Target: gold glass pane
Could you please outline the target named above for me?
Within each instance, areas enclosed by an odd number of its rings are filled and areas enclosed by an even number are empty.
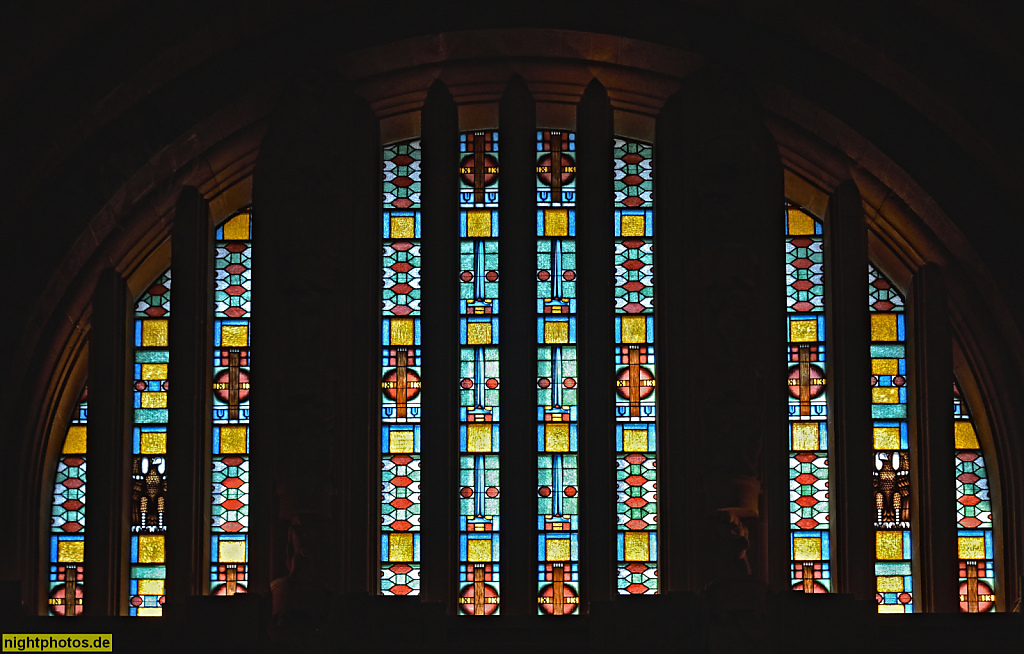
[[[138,559],[139,563],[163,563],[165,559],[164,554],[164,536],[160,535],[143,535],[138,537]]]
[[[568,210],[564,209],[544,209],[544,236],[568,236]]]
[[[814,342],[818,341],[818,334],[817,319],[813,320],[790,320],[790,342]]]
[[[390,320],[390,345],[414,345],[415,329],[414,319],[404,319],[396,318]]]
[[[60,563],[84,563],[84,541],[58,541],[57,561]]]
[[[623,429],[623,450],[626,452],[646,452],[649,450],[648,437],[648,430]]]
[[[390,233],[392,238],[415,238],[415,215],[398,215],[390,214],[391,226]]]
[[[221,344],[225,347],[248,347],[249,343],[249,327],[246,325],[221,325]]]
[[[974,560],[985,559],[985,541],[984,537],[958,537],[958,555],[960,559]]]
[[[406,562],[413,561],[413,534],[409,533],[393,533],[388,535],[388,560],[394,562]]]
[[[877,450],[895,450],[900,449],[901,439],[899,427],[873,427],[873,447]]]
[[[143,392],[141,395],[141,404],[142,408],[151,409],[167,408],[167,393],[163,392]]]
[[[467,325],[467,344],[472,345],[483,345],[492,343],[492,324],[489,322],[469,322]]]
[[[898,334],[897,315],[890,313],[875,313],[871,315],[871,341],[898,341]]]
[[[954,428],[955,447],[958,449],[980,449],[980,447],[973,424],[969,421],[954,421]]]
[[[243,213],[236,216],[225,223],[223,227],[223,235],[225,240],[248,240],[250,233],[250,215],[247,213]]]
[[[487,238],[492,236],[491,232],[492,214],[490,210],[472,210],[467,212],[467,236],[471,238]]]
[[[142,432],[140,435],[140,454],[162,454],[166,453],[166,432]]]
[[[148,319],[143,321],[142,326],[142,335],[141,342],[144,347],[168,347],[168,320],[152,320]]]
[[[551,562],[565,562],[570,560],[571,550],[570,539],[552,539],[550,538],[545,541],[545,547],[546,561]]]
[[[243,425],[226,425],[220,427],[220,454],[243,454],[247,452],[247,427]]]
[[[222,563],[246,563],[246,552],[245,541],[227,541],[223,540],[218,542],[218,561]]]
[[[876,558],[880,560],[903,560],[903,531],[876,531]]]
[[[872,403],[877,404],[900,404],[899,393],[899,388],[895,387],[875,387],[871,389],[872,391]]]
[[[899,360],[897,359],[885,358],[871,359],[872,374],[877,375],[899,375]]]
[[[492,544],[490,539],[469,539],[467,542],[467,553],[468,561],[472,563],[484,563],[492,561]]]
[[[621,319],[621,334],[623,343],[648,343],[647,330],[647,321],[645,316],[623,316]]]
[[[160,579],[138,579],[138,595],[154,595],[161,596],[165,594],[164,589],[164,580]]]
[[[492,439],[492,425],[489,423],[471,423],[466,425],[467,435],[467,452],[474,453],[487,453],[492,451],[493,444]]]
[[[817,450],[820,445],[819,426],[817,422],[801,422],[797,423],[791,423],[791,436],[792,438],[791,449],[804,451]]]
[[[550,452],[568,452],[570,441],[570,426],[564,423],[560,424],[550,424],[545,424],[545,451]]]
[[[822,544],[820,538],[813,538],[793,537],[793,544],[794,560],[801,561],[820,561],[822,558]]]
[[[86,453],[87,441],[87,427],[84,425],[71,425],[68,430],[63,447],[63,453],[72,453],[81,454]]]
[[[904,578],[901,576],[881,576],[876,578],[876,590],[879,592],[904,592]]]
[[[627,532],[623,534],[624,538],[625,561],[645,562],[650,561],[649,535],[644,532]]]
[[[815,222],[812,217],[796,208],[790,208],[788,211],[788,234],[793,236],[802,235],[813,235],[815,232]]]
[[[414,450],[414,431],[403,429],[391,429],[389,432],[389,453],[412,453]]]
[[[562,322],[546,321],[544,324],[544,342],[547,344],[567,344],[569,341],[568,337],[569,331],[569,327],[568,322]]]
[[[646,232],[646,220],[645,215],[641,214],[621,215],[621,229],[623,237],[640,236],[644,236]]]

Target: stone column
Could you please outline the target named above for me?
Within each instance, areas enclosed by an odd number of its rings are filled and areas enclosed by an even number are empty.
[[[613,400],[614,385],[613,330],[614,307],[613,142],[614,133],[613,114],[606,90],[597,80],[592,80],[577,107],[578,197],[577,211],[579,334],[579,378],[585,380],[580,389],[580,443],[582,513],[581,538],[581,591],[585,602],[611,601],[614,591],[615,553],[613,549],[616,526],[614,515],[616,485],[614,455],[615,430]]]
[[[536,431],[536,358],[523,353],[536,352],[536,264],[535,171],[536,105],[526,83],[518,75],[510,80],[499,106],[500,156],[501,284],[501,328],[502,350],[501,373],[502,432],[515,437],[503,439],[501,489],[502,569],[506,571],[502,578],[501,612],[503,616],[532,616],[537,614],[535,573],[537,544],[536,499],[536,438],[527,437]]]
[[[123,554],[128,532],[126,482],[129,472],[125,435],[130,431],[129,376],[129,298],[125,281],[117,270],[109,268],[101,272],[93,295],[89,350],[88,499],[89,504],[88,545],[85,550],[84,616],[119,616],[126,604],[127,570]]]
[[[872,449],[870,414],[868,304],[866,300],[867,229],[859,192],[853,180],[846,180],[837,187],[830,199],[825,223],[826,297],[828,352],[829,434],[830,464],[829,468],[830,526],[832,533],[833,555],[831,568],[835,591],[853,594],[859,600],[874,600],[874,554],[872,498]]]
[[[423,425],[421,435],[423,465],[421,495],[422,562],[421,595],[424,600],[444,607],[442,613],[452,614],[455,609],[455,576],[457,568],[456,465],[458,453],[458,418],[455,393],[458,377],[458,305],[454,289],[458,273],[458,128],[457,107],[447,87],[439,80],[430,87],[422,112],[422,224],[421,289],[423,356]]]
[[[367,414],[376,388],[375,377],[367,378],[375,350],[367,348],[370,288],[376,289],[366,250],[378,254],[380,241],[369,236],[378,221],[380,186],[377,122],[364,102],[350,91],[346,81],[312,72],[295,81],[271,117],[254,176],[254,302],[252,418],[252,446],[253,478],[274,479],[276,498],[265,480],[254,486],[253,502],[275,502],[276,518],[253,534],[254,540],[270,536],[270,569],[275,638],[319,648],[326,633],[322,627],[335,599],[344,593],[367,592],[370,574],[368,547],[369,463]]]
[[[913,452],[912,469],[911,511],[914,528],[913,534],[914,574],[918,584],[915,600],[921,610],[931,612],[959,612],[957,570],[953,418],[951,404],[953,376],[951,331],[948,313],[948,298],[941,271],[936,264],[925,264],[914,275],[909,299],[909,364],[913,375],[910,380],[910,415]]]
[[[168,442],[167,573],[165,592],[169,614],[183,605],[187,596],[204,594],[202,586],[208,578],[210,506],[209,446],[211,377],[212,253],[212,235],[206,199],[193,187],[185,187],[181,192],[175,211],[172,235],[173,308],[170,319],[169,344],[172,353],[168,382],[169,427]]]

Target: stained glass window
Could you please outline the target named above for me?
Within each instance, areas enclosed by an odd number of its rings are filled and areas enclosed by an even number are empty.
[[[869,265],[868,286],[870,314],[871,408],[874,467],[873,471],[876,595],[879,613],[914,613],[911,541],[911,462],[908,431],[908,389],[904,300],[898,290],[873,266]]]
[[[169,331],[171,275],[168,269],[141,296],[136,307],[134,326],[133,422],[130,491],[131,510],[130,561],[128,611],[130,616],[161,616],[164,599],[164,581],[166,577],[165,543],[167,528],[165,522],[167,491],[167,455]]]
[[[831,577],[828,480],[828,410],[826,386],[826,352],[823,229],[820,220],[790,203],[785,210],[785,240],[787,307],[788,425],[790,488],[790,567],[792,589],[807,593],[826,593],[832,590]]]
[[[961,612],[994,612],[996,608],[992,507],[989,495],[988,476],[985,460],[978,439],[976,429],[959,386],[954,382],[953,396],[957,518],[957,544],[959,575],[959,599]]]
[[[617,591],[621,594],[652,594],[658,591],[657,464],[654,316],[653,147],[633,140],[615,139],[613,152],[615,200],[614,220],[615,370],[615,406]]]
[[[49,614],[59,616],[74,616],[82,614],[84,598],[84,568],[87,436],[88,409],[87,390],[83,390],[70,421],[58,461],[54,482],[49,545],[49,569],[48,600]]]
[[[251,311],[251,214],[247,209],[229,217],[216,231],[213,345],[212,452],[212,468],[210,594],[229,595],[246,592],[249,536],[249,419]]]
[[[566,615],[578,612],[580,591],[579,578],[580,481],[579,476],[577,342],[576,245],[576,181],[575,133],[551,130],[537,132],[536,148],[537,206],[537,302],[538,520],[538,611],[542,614]]]
[[[382,275],[383,283],[381,313],[381,530],[380,534],[381,592],[386,595],[417,595],[420,591],[420,472],[421,456],[420,423],[421,358],[420,255],[421,221],[420,206],[420,140],[411,140],[383,147]]]
[[[458,608],[462,615],[490,615],[499,613],[500,591],[500,474],[499,277],[499,148],[498,133],[493,131],[466,132],[459,136],[459,245],[460,251],[459,296],[460,329],[459,414],[459,535]]]

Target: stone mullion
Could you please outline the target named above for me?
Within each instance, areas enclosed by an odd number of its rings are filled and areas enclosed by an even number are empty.
[[[84,616],[119,615],[127,583],[127,558],[124,554],[128,533],[126,481],[129,473],[126,435],[130,432],[129,373],[129,298],[125,281],[114,268],[102,271],[93,295],[89,351],[89,424],[88,428],[89,466],[89,522],[85,559]]]
[[[613,115],[606,89],[596,79],[589,84],[577,108],[578,195],[577,220],[578,311],[580,402],[581,518],[581,591],[585,603],[612,600],[615,586],[613,572],[616,568],[614,551],[615,525],[614,419],[613,398],[614,377],[613,350],[613,196]]]
[[[660,558],[659,589],[661,593],[696,590],[696,532],[687,516],[693,516],[698,509],[695,483],[698,459],[688,455],[692,448],[688,431],[688,412],[685,401],[671,399],[687,397],[692,376],[685,374],[688,351],[678,329],[693,319],[685,302],[661,301],[655,303],[656,324],[663,327],[656,332],[656,350],[659,361],[658,380],[661,394],[671,389],[672,395],[658,407],[659,459],[673,463],[659,467],[658,478]],[[690,250],[683,193],[684,164],[683,103],[680,95],[669,98],[656,120],[653,175],[655,182],[655,232],[658,236],[657,273],[654,280],[656,298],[670,298],[686,287],[685,262]],[[663,335],[668,325],[678,326],[670,338]],[[664,255],[678,252],[678,257]]]
[[[210,421],[211,367],[212,271],[213,267],[212,234],[206,201],[195,187],[184,187],[176,205],[172,234],[173,308],[170,319],[169,346],[173,357],[169,366],[168,403],[169,408],[168,445],[167,568],[166,593],[168,608],[183,606],[186,596],[203,595],[208,577],[209,553],[208,529],[210,509],[208,452]]]
[[[743,602],[746,611],[763,604],[765,583],[780,591],[788,588],[788,485],[785,396],[785,345],[782,328],[785,315],[785,288],[778,234],[784,204],[782,170],[777,146],[763,126],[763,112],[747,83],[723,66],[712,64],[690,78],[680,92],[683,138],[677,155],[683,158],[683,210],[688,224],[685,267],[687,308],[694,313],[678,336],[683,342],[685,367],[701,380],[687,396],[686,453],[699,460],[694,479],[699,496],[690,529],[698,529],[700,567],[692,584],[706,586],[715,611],[733,611]]]
[[[912,449],[911,461],[912,477],[911,509],[914,528],[913,535],[914,573],[918,583],[916,594],[921,610],[931,612],[955,612],[959,610],[957,570],[953,420],[950,405],[950,387],[953,381],[951,329],[948,314],[948,298],[941,272],[936,264],[926,264],[914,273],[909,299],[909,364],[912,372],[910,406]]]
[[[830,525],[833,547],[831,570],[837,592],[852,593],[857,599],[874,601],[874,554],[872,496],[872,449],[870,413],[868,304],[865,299],[867,260],[867,230],[859,192],[854,182],[847,180],[839,185],[830,198],[825,224],[826,294],[829,419],[829,457]]]
[[[535,159],[536,105],[525,83],[518,76],[509,82],[499,108],[501,252],[501,414],[502,432],[507,435],[530,434],[536,432],[536,297]],[[536,438],[503,438],[501,457],[501,524],[502,552],[501,615],[530,616],[536,615]]]
[[[421,593],[425,601],[442,604],[446,613],[454,613],[457,563],[457,484],[455,464],[458,456],[458,420],[456,392],[458,377],[458,310],[456,293],[458,266],[458,125],[457,108],[451,94],[442,82],[438,81],[429,89],[422,111],[422,162],[421,166],[422,230],[421,285],[423,362],[422,477],[422,554]]]

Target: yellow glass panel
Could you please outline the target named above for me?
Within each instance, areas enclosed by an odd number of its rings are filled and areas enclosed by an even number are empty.
[[[871,314],[871,340],[876,341],[898,341],[898,334],[897,315],[891,313]]]
[[[974,560],[985,559],[985,541],[984,537],[958,537],[958,555],[960,559],[967,559]]]
[[[247,452],[247,427],[243,425],[233,425],[229,426],[222,426],[219,431],[220,449],[219,453],[224,454],[243,454]]]
[[[143,320],[142,329],[142,346],[147,347],[168,347],[168,320]]]
[[[141,395],[141,404],[142,408],[152,409],[167,408],[167,393],[163,392],[143,392]]]
[[[546,209],[544,212],[544,232],[545,236],[568,236],[568,210],[564,209]]]
[[[388,535],[389,550],[388,555],[389,561],[396,562],[406,562],[414,560],[413,553],[413,534],[409,533],[393,533]]]
[[[881,576],[876,578],[876,590],[879,592],[904,592],[904,578],[901,576]]]
[[[954,431],[955,447],[958,449],[980,449],[980,447],[973,424],[969,421],[954,421]]]
[[[877,606],[878,613],[897,613],[902,614],[906,612],[903,606],[899,604],[895,605],[890,604],[890,605],[881,604]]]
[[[390,345],[414,345],[415,331],[414,319],[397,319],[390,320]]]
[[[248,347],[249,343],[249,327],[246,325],[221,325],[221,342],[223,347]]]
[[[492,324],[489,322],[469,322],[467,325],[467,344],[474,345],[492,344]]]
[[[877,404],[899,404],[899,388],[895,387],[876,387],[872,389],[872,403]]]
[[[84,563],[84,541],[58,541],[58,562],[63,563]]]
[[[790,208],[788,211],[788,235],[813,235],[815,232],[815,222],[812,217],[796,208]]]
[[[411,430],[399,430],[393,429],[389,431],[389,453],[414,453],[414,432]]]
[[[162,607],[138,607],[136,615],[142,617],[158,617],[162,616]]]
[[[396,215],[392,214],[390,217],[391,221],[391,238],[415,238],[415,215]]]
[[[467,212],[467,236],[472,238],[475,237],[491,237],[492,212],[488,210],[473,210]]]
[[[142,432],[140,436],[140,454],[162,454],[166,453],[166,432]]]
[[[489,423],[471,423],[466,425],[467,435],[467,451],[473,453],[483,453],[492,451],[492,425]]]
[[[545,451],[550,452],[568,452],[570,441],[570,426],[564,423],[558,424],[550,424],[545,424]]]
[[[488,539],[469,539],[467,542],[467,553],[468,561],[472,563],[486,563],[492,561],[492,542]]]
[[[876,558],[880,560],[903,560],[903,531],[876,531]]]
[[[646,330],[647,324],[646,316],[623,316],[621,319],[621,334],[623,343],[648,343]]]
[[[141,380],[164,380],[168,379],[168,364],[142,364],[141,369]]]
[[[621,215],[621,231],[623,237],[638,236],[644,236],[646,232],[645,227],[645,215],[641,214],[640,215],[632,214],[630,215]]]
[[[242,213],[227,221],[223,226],[223,234],[225,240],[248,240],[250,233],[250,215],[247,213]]]
[[[880,359],[871,359],[872,374],[877,375],[899,375],[899,359],[878,358]]]
[[[164,589],[164,580],[160,579],[138,579],[138,595],[152,595],[161,596],[165,594]]]
[[[806,538],[794,537],[793,542],[794,560],[803,561],[820,561],[822,557],[822,546],[820,538]]]
[[[218,541],[218,561],[224,563],[246,563],[246,545],[245,541],[236,541]]]
[[[160,535],[143,535],[138,537],[138,563],[163,563],[165,559],[164,554],[164,536]]]
[[[645,562],[650,561],[650,557],[649,538],[647,532],[627,532],[623,534],[624,538],[624,545],[625,561]]]
[[[71,425],[68,430],[63,447],[63,453],[75,453],[79,454],[86,453],[87,441],[87,427],[84,425]]]
[[[873,447],[877,450],[893,450],[900,449],[901,438],[900,435],[900,428],[896,427],[873,427]]]
[[[623,429],[623,450],[626,452],[647,452],[649,447],[648,440],[648,431],[646,430]]]
[[[818,335],[817,320],[790,320],[790,342],[813,342],[818,341]]]
[[[791,423],[792,442],[791,447],[794,450],[801,450],[805,451],[818,449],[820,445],[819,426],[817,422],[802,422],[800,423]]]
[[[545,549],[546,561],[553,562],[563,562],[570,561],[571,551],[571,547],[570,540],[566,538],[564,539],[547,539],[545,542]]]
[[[544,325],[544,342],[547,344],[565,344],[569,342],[568,336],[569,332],[569,327],[568,322],[560,322],[546,321]]]

